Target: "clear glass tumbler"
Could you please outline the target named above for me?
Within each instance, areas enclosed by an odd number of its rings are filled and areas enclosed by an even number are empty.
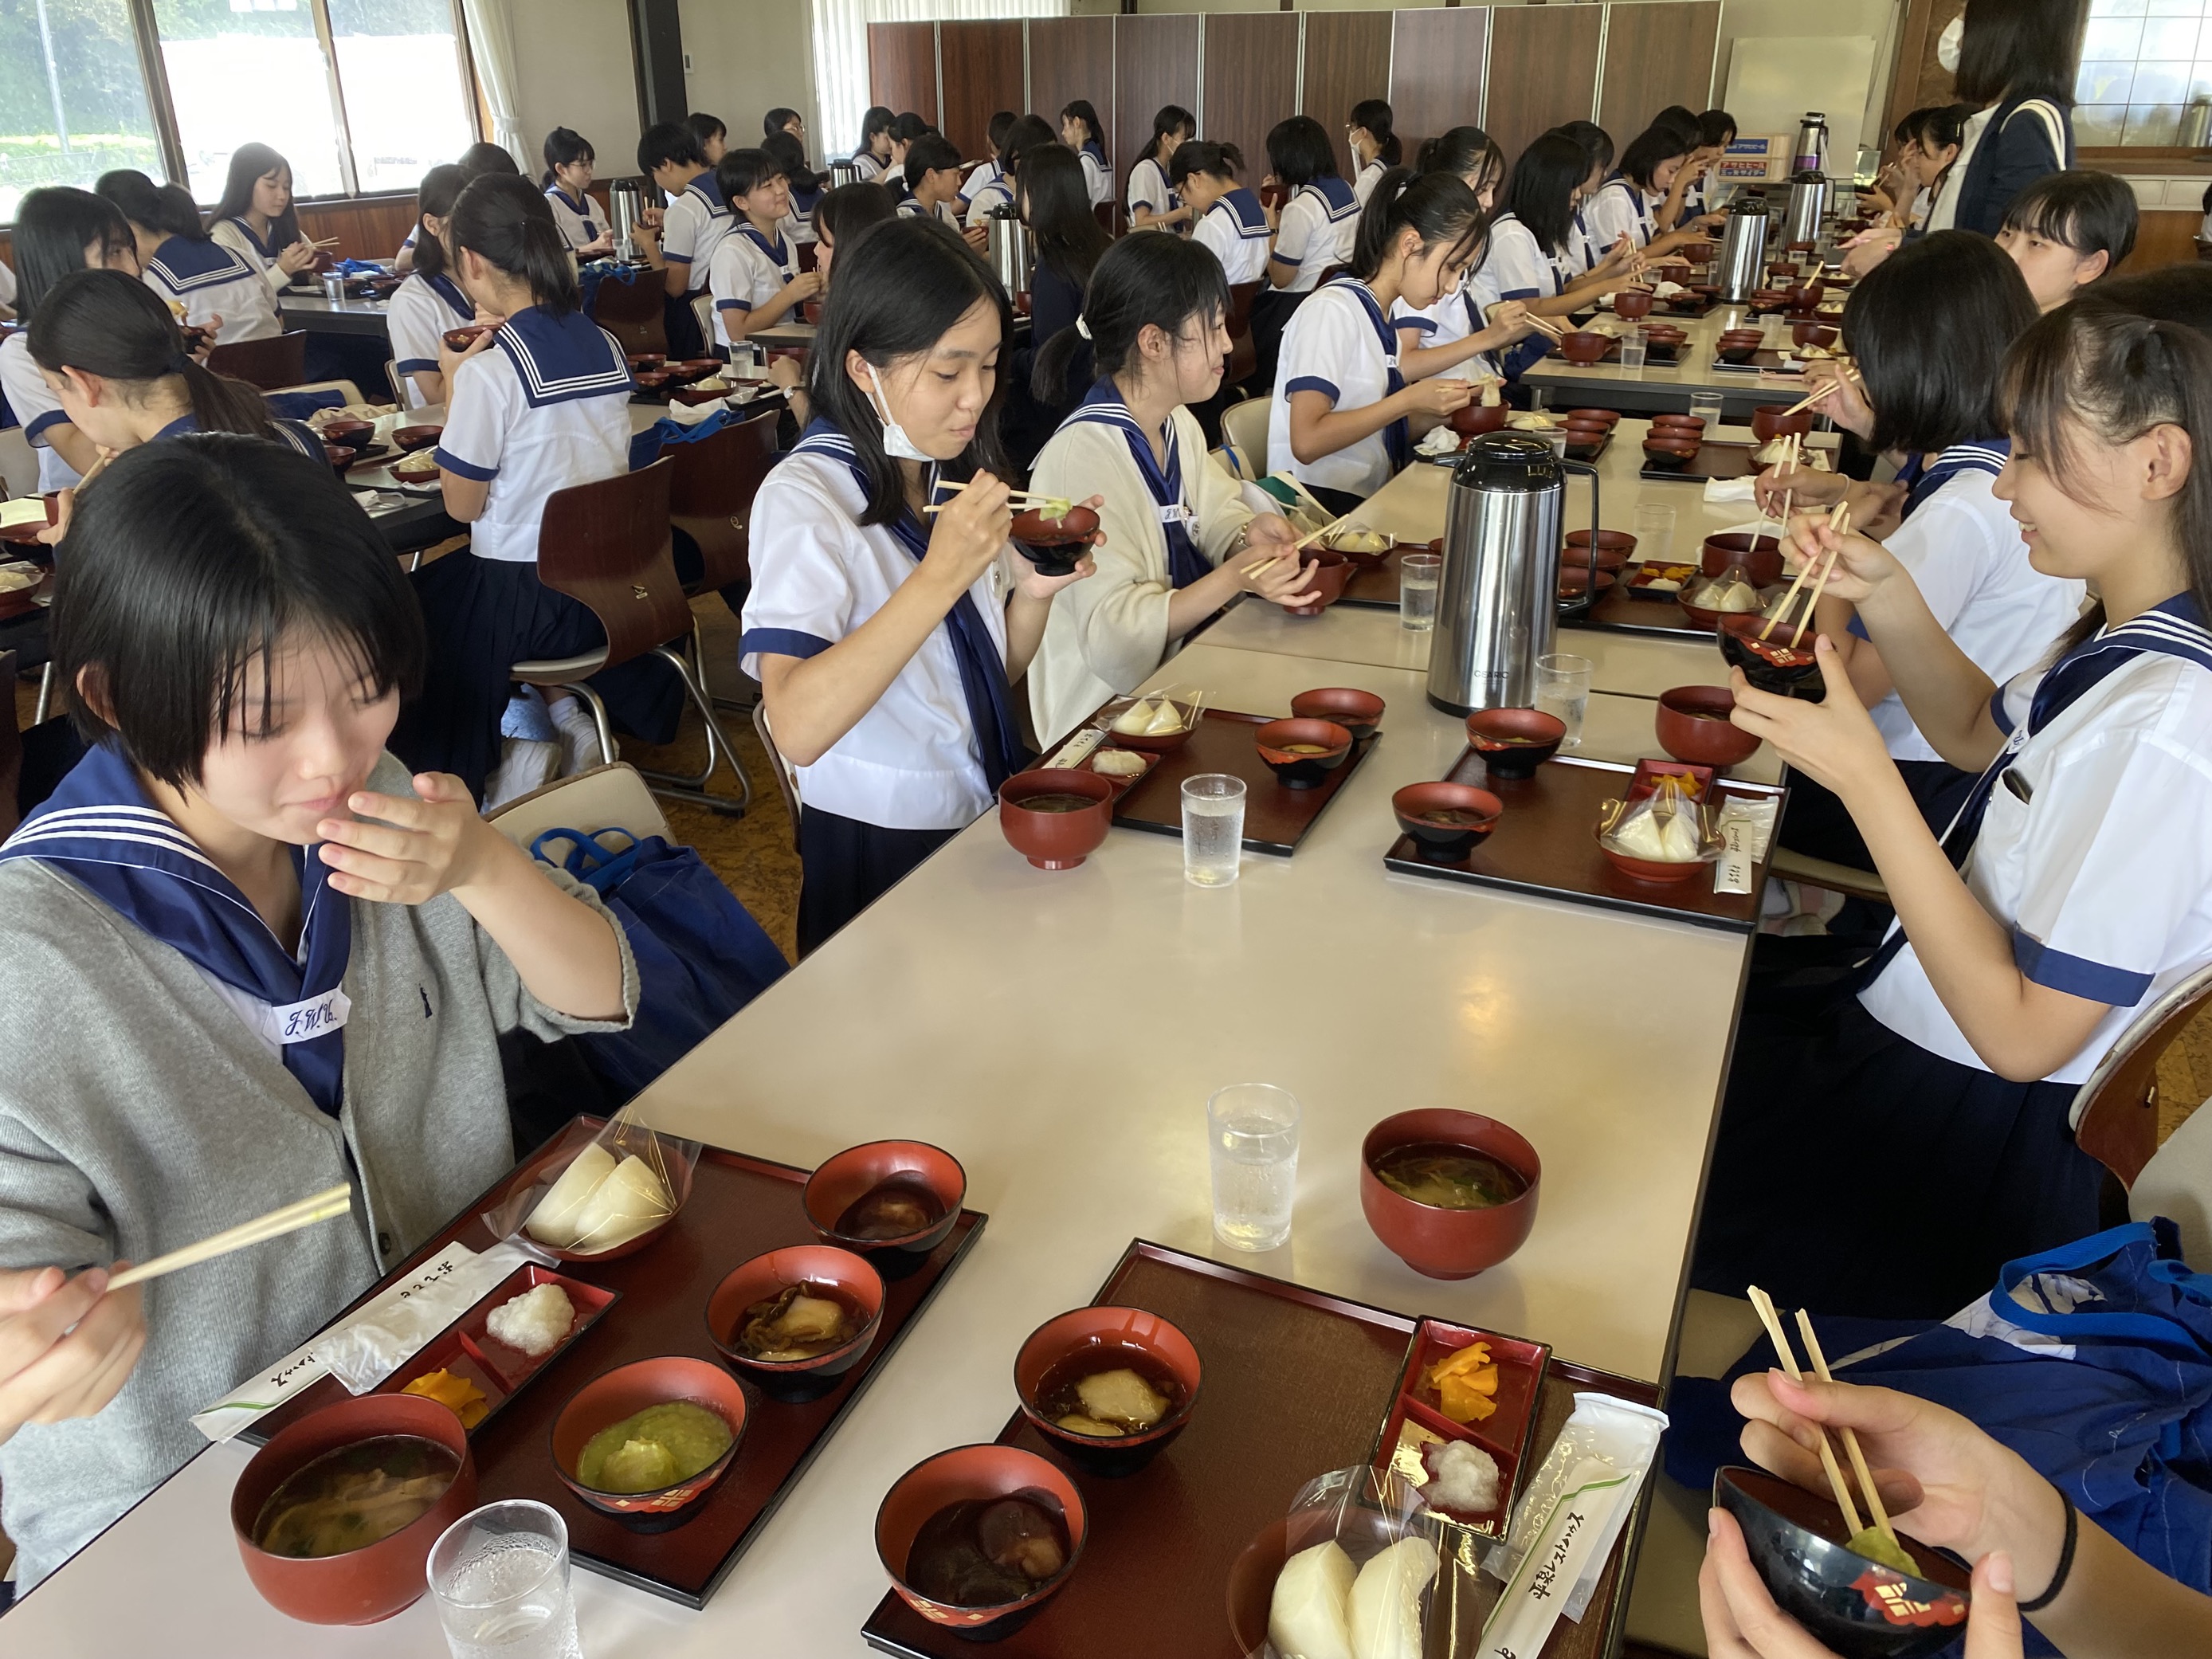
[[[1639,562],[1665,562],[1670,556],[1677,511],[1673,506],[1639,502],[1634,507],[1632,529],[1637,540],[1635,556]]]
[[[1632,328],[1624,333],[1619,339],[1619,365],[1624,371],[1640,371],[1645,367],[1648,350],[1647,342],[1640,328]]]
[[[1723,394],[1716,391],[1698,391],[1692,392],[1688,413],[1705,421],[1709,428],[1717,428],[1722,423],[1724,402]]]
[[[1562,749],[1578,748],[1589,696],[1594,669],[1593,659],[1572,654],[1552,654],[1537,658],[1535,708],[1560,718],[1567,728]]]
[[[569,1580],[568,1539],[565,1523],[557,1510],[530,1500],[507,1500],[479,1508],[454,1522],[435,1541],[427,1564],[428,1577],[453,1659],[582,1659]]]
[[[1237,880],[1247,791],[1243,781],[1229,774],[1199,775],[1184,781],[1181,791],[1186,880],[1206,888],[1224,886]]]
[[[1426,632],[1433,630],[1443,559],[1440,555],[1424,552],[1402,554],[1400,558],[1401,627],[1407,631]]]
[[[1289,1091],[1271,1084],[1239,1084],[1218,1090],[1206,1102],[1215,1234],[1222,1243],[1238,1249],[1261,1251],[1280,1248],[1291,1236],[1301,1116],[1300,1103]]]

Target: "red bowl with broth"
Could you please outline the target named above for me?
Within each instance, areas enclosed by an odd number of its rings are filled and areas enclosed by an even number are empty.
[[[803,1188],[802,1202],[811,1225],[826,1243],[865,1255],[895,1252],[926,1255],[947,1237],[957,1224],[965,1194],[965,1170],[949,1152],[926,1142],[891,1139],[865,1143],[832,1155],[817,1168]],[[840,1222],[852,1206],[880,1188],[893,1184],[924,1189],[945,1212],[939,1220],[891,1237],[863,1237],[840,1231]]]
[[[1194,1411],[1203,1378],[1200,1352],[1185,1333],[1159,1315],[1134,1308],[1093,1305],[1072,1310],[1046,1321],[1024,1341],[1014,1359],[1013,1376],[1021,1411],[1047,1443],[1096,1474],[1122,1474],[1142,1466],[1180,1434]],[[1061,1386],[1055,1374],[1078,1365],[1085,1375],[1116,1367],[1117,1360],[1163,1393],[1172,1390],[1170,1409],[1152,1427],[1109,1438],[1064,1429],[1046,1408],[1047,1395]]]
[[[1034,866],[1042,870],[1059,871],[1076,868],[1107,839],[1116,792],[1110,779],[1089,770],[1036,769],[1007,778],[999,791],[1000,827],[1006,841]],[[1080,808],[1030,806],[1031,800],[1079,796],[1091,803]]]
[[[1014,1446],[975,1443],[940,1451],[916,1465],[893,1484],[881,1503],[873,1525],[877,1553],[899,1597],[921,1618],[964,1636],[991,1641],[1019,1628],[1079,1569],[1087,1537],[1087,1512],[1081,1494],[1066,1474],[1048,1458]],[[962,1501],[1024,1497],[1040,1493],[1057,1508],[1066,1534],[1068,1553],[1060,1571],[1015,1600],[993,1606],[973,1607],[934,1600],[906,1582],[913,1547],[924,1525],[945,1509]]]
[[[726,1275],[710,1295],[704,1311],[708,1336],[726,1364],[740,1375],[776,1393],[779,1382],[794,1379],[811,1384],[841,1376],[866,1357],[879,1329],[886,1295],[881,1273],[854,1251],[828,1245],[795,1245],[766,1252],[748,1261]],[[750,1354],[738,1340],[747,1308],[774,1298],[794,1285],[824,1286],[860,1320],[859,1328],[842,1343],[823,1353],[789,1360],[770,1360]]]
[[[1492,1117],[1447,1109],[1422,1109],[1388,1116],[1370,1130],[1363,1141],[1359,1182],[1363,1212],[1379,1240],[1416,1273],[1443,1280],[1468,1279],[1508,1259],[1525,1242],[1536,1218],[1542,1168],[1536,1151],[1520,1133]],[[1376,1174],[1375,1164],[1393,1152],[1419,1145],[1463,1149],[1502,1164],[1525,1183],[1523,1190],[1504,1204],[1462,1211],[1418,1202],[1392,1189]]]

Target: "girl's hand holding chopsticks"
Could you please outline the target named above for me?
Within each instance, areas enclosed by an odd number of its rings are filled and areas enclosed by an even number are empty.
[[[1735,703],[1730,723],[1770,744],[1788,765],[1808,775],[1850,805],[1884,782],[1901,791],[1904,787],[1883,738],[1851,684],[1846,664],[1826,635],[1807,633],[1798,648],[1814,652],[1826,688],[1823,701],[1814,703],[1752,688],[1740,667],[1730,670],[1730,686]],[[1788,644],[1789,635],[1778,629],[1776,642]]]
[[[94,1267],[70,1278],[59,1267],[0,1272],[0,1441],[27,1423],[48,1424],[94,1415],[106,1406],[128,1379],[147,1338],[140,1293],[135,1286],[107,1294],[111,1269]]]
[[[1826,507],[1844,496],[1851,481],[1846,477],[1822,469],[1814,469],[1801,463],[1794,467],[1778,464],[1761,472],[1754,481],[1754,498],[1763,514],[1771,519],[1781,516],[1783,501],[1786,496],[1794,508],[1821,507],[1824,520]]]
[[[1881,543],[1852,532],[1839,533],[1830,526],[1826,513],[1807,513],[1794,519],[1782,548],[1786,568],[1794,574],[1810,568],[1816,575],[1826,569],[1825,594],[1858,605],[1881,585],[1899,573],[1902,567]]]

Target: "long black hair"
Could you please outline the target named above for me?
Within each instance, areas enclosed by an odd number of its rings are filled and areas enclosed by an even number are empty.
[[[1055,129],[1041,117],[1027,113],[1018,118],[1011,126],[1000,147],[1000,161],[1002,171],[1011,177],[1018,172],[1021,158],[1045,145],[1060,143]]]
[[[726,124],[720,118],[702,111],[688,113],[681,124],[694,137],[700,148],[701,161],[703,165],[705,147],[708,143],[717,140],[726,142],[727,131]]]
[[[1586,153],[1585,176],[1592,168],[1605,173],[1611,172],[1616,150],[1614,142],[1607,131],[1593,121],[1578,119],[1564,124],[1553,131],[1565,135],[1581,145]]]
[[[1573,193],[1587,179],[1593,163],[1590,150],[1564,131],[1544,134],[1528,145],[1515,163],[1499,210],[1511,213],[1534,235],[1540,249],[1549,255],[1565,252],[1573,218]]]
[[[877,106],[869,107],[863,116],[860,140],[856,154],[872,154],[873,139],[879,134],[888,134],[892,129],[896,118],[894,112],[884,106]]]
[[[206,240],[206,232],[190,193],[175,185],[156,185],[144,173],[131,169],[116,169],[102,174],[96,182],[95,192],[112,204],[131,224],[167,237],[181,236],[192,240]]]
[[[969,450],[945,467],[948,473],[963,477],[980,465],[1006,476],[997,447],[998,413],[1012,347],[1012,311],[1007,295],[987,265],[951,227],[933,217],[909,216],[873,226],[849,246],[840,244],[824,312],[808,361],[807,393],[811,408],[849,438],[866,483],[867,505],[860,522],[868,526],[894,523],[908,510],[899,465],[883,448],[878,409],[847,374],[847,356],[855,352],[880,372],[896,361],[927,353],[979,301],[994,308],[999,318],[1000,374]]]
[[[810,217],[818,236],[826,238],[834,250],[843,251],[866,230],[897,217],[895,198],[884,186],[872,180],[841,185],[826,191],[816,204]]]
[[[1350,125],[1366,131],[1377,143],[1377,158],[1388,167],[1397,167],[1402,159],[1402,144],[1393,131],[1395,116],[1391,105],[1384,100],[1370,98],[1356,102],[1350,113]]]
[[[1171,135],[1181,133],[1186,141],[1194,137],[1197,131],[1196,118],[1189,111],[1179,106],[1170,104],[1156,112],[1150,137],[1137,159],[1159,161],[1158,152],[1163,141]]]
[[[803,144],[794,135],[779,131],[765,137],[760,147],[783,173],[795,192],[810,194],[821,189],[823,177],[811,169],[808,164]]]
[[[1072,118],[1085,123],[1086,132],[1084,148],[1094,143],[1103,152],[1106,143],[1106,137],[1103,125],[1092,104],[1088,100],[1076,99],[1065,105],[1060,113],[1063,123]]]
[[[201,429],[274,438],[262,393],[246,383],[216,375],[191,358],[168,307],[143,282],[116,270],[81,270],[62,278],[49,289],[29,325],[27,342],[31,356],[41,368],[57,374],[70,368],[113,381],[140,386],[174,376],[181,378]]]
[[[1178,188],[1193,174],[1200,173],[1232,181],[1244,165],[1243,155],[1233,143],[1190,139],[1179,147],[1167,167],[1170,185]]]
[[[278,171],[290,172],[289,164],[275,148],[256,142],[240,146],[230,157],[224,190],[219,202],[206,220],[210,228],[233,217],[242,217],[251,210],[254,188],[259,179]],[[295,203],[288,198],[285,211],[271,222],[266,242],[271,248],[283,248],[301,239]]]
[[[1843,337],[1863,379],[1875,421],[1869,445],[1877,451],[1934,452],[1967,440],[1993,436],[2000,428],[1999,385],[2008,351],[2038,318],[2039,309],[2015,262],[1988,238],[1961,230],[1943,230],[1905,244],[1861,281],[1850,295],[1842,320]]]
[[[1037,259],[1078,288],[1086,287],[1095,267],[1112,240],[1096,221],[1079,154],[1063,143],[1051,143],[1024,152],[1018,182],[1018,196],[1034,240]]]
[[[454,252],[467,249],[501,270],[526,281],[537,305],[550,315],[560,316],[581,308],[574,261],[543,193],[520,179],[493,174],[475,179],[461,191],[448,223]]]
[[[1649,193],[1656,188],[1652,181],[1658,169],[1671,159],[1686,156],[1695,143],[1694,117],[1687,134],[1676,123],[1655,121],[1629,143],[1620,155],[1618,172],[1638,188]]]
[[[1038,349],[1031,388],[1041,402],[1055,408],[1069,403],[1080,389],[1067,385],[1071,369],[1087,343],[1097,376],[1119,374],[1136,360],[1139,337],[1146,326],[1157,326],[1172,339],[1181,339],[1194,321],[1207,330],[1226,317],[1230,297],[1220,263],[1204,246],[1176,236],[1128,236],[1115,241],[1094,270],[1081,314],[1091,337],[1086,343],[1074,328],[1065,328]]]
[[[1425,141],[1418,152],[1413,171],[1421,173],[1444,172],[1462,177],[1480,194],[1486,186],[1495,189],[1503,184],[1507,168],[1501,148],[1479,127],[1462,125]]]
[[[1270,168],[1277,182],[1293,191],[1320,178],[1340,176],[1334,148],[1326,130],[1310,116],[1295,115],[1278,123],[1268,133],[1266,143]]]
[[[1455,173],[1432,173],[1417,176],[1402,167],[1391,167],[1378,181],[1359,219],[1352,261],[1353,273],[1364,282],[1373,279],[1379,272],[1395,238],[1409,227],[1419,234],[1423,251],[1448,243],[1454,253],[1471,259],[1480,254],[1486,234],[1486,222],[1475,192]]]
[[[281,445],[222,433],[141,446],[121,454],[76,504],[48,619],[55,664],[65,684],[91,684],[106,719],[83,697],[72,698],[73,720],[88,743],[116,739],[136,766],[174,787],[198,782],[209,747],[235,723],[250,735],[270,729],[272,687],[266,669],[287,641],[317,635],[337,643],[374,696],[411,693],[422,681],[427,648],[419,605],[386,544],[328,466]]]
[[[428,170],[417,187],[417,227],[412,270],[426,279],[446,273],[448,258],[441,236],[431,234],[420,222],[425,216],[447,222],[459,197],[470,180],[464,168],[455,164],[441,164]]]
[[[578,161],[596,162],[595,150],[590,143],[573,130],[562,126],[554,129],[544,140],[542,149],[545,167],[541,181],[543,187],[550,188],[556,183],[556,168]]]
[[[1957,98],[1978,109],[2008,98],[2043,98],[2064,108],[2071,106],[2082,24],[2081,0],[1966,0],[1954,82]]]
[[[1702,148],[1724,148],[1738,136],[1739,129],[1735,119],[1729,112],[1716,107],[1701,112],[1697,118],[1699,143]]]
[[[500,144],[486,141],[471,144],[463,152],[457,163],[469,180],[483,176],[522,176],[522,170],[510,152]]]
[[[136,249],[130,225],[114,204],[100,195],[69,186],[45,186],[27,193],[21,200],[13,232],[13,250],[18,288],[15,304],[19,317],[33,319],[46,294],[67,275],[85,269],[85,249],[97,244],[100,262],[125,249]]]

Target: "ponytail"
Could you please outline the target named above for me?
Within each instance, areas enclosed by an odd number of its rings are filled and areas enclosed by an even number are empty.
[[[593,147],[573,130],[564,127],[555,128],[543,143],[542,152],[546,166],[542,179],[542,188],[550,189],[556,183],[556,169],[580,161],[592,162],[596,160]]]
[[[1095,378],[1119,374],[1138,361],[1139,336],[1146,326],[1157,326],[1172,339],[1181,339],[1194,321],[1208,329],[1226,318],[1230,300],[1220,263],[1205,246],[1175,236],[1131,236],[1116,240],[1094,270],[1080,316],[1089,338],[1073,327],[1062,330],[1038,349],[1030,389],[1042,403],[1064,406],[1079,389],[1067,383],[1085,347],[1091,350]]]
[[[1435,172],[1451,173],[1468,181],[1479,195],[1486,188],[1494,190],[1504,183],[1506,170],[1504,155],[1497,143],[1478,127],[1462,125],[1424,142],[1419,149],[1414,171],[1424,174]]]
[[[1181,106],[1170,104],[1161,108],[1156,112],[1150,137],[1139,155],[1139,159],[1158,161],[1162,141],[1171,135],[1180,133],[1194,138],[1197,130],[1196,118],[1189,111]]]
[[[1171,187],[1180,188],[1193,174],[1201,173],[1232,181],[1243,166],[1243,156],[1234,143],[1195,140],[1189,140],[1180,145],[1167,167]]]
[[[27,343],[32,357],[45,370],[58,374],[70,367],[137,391],[124,392],[126,402],[143,401],[146,388],[165,379],[181,376],[201,429],[271,439],[275,435],[261,392],[246,383],[216,375],[190,358],[173,315],[145,283],[119,270],[82,270],[63,278],[46,294],[30,323]]]
[[[1486,222],[1474,191],[1455,173],[1433,173],[1416,177],[1402,167],[1392,167],[1379,180],[1359,220],[1352,260],[1353,273],[1364,282],[1375,278],[1401,232],[1409,228],[1419,233],[1424,250],[1448,242],[1457,251],[1478,252],[1486,234]]]
[[[466,248],[499,270],[526,281],[538,306],[556,318],[580,309],[581,302],[574,261],[544,194],[517,176],[486,175],[470,183],[455,203],[448,225],[454,249]]]
[[[1393,131],[1395,116],[1391,105],[1381,99],[1367,99],[1356,103],[1350,114],[1351,125],[1366,131],[1377,143],[1377,156],[1387,167],[1395,167],[1401,164],[1402,145]]]
[[[440,164],[427,172],[418,187],[416,224],[413,270],[427,280],[447,271],[447,252],[441,237],[429,234],[421,222],[425,216],[448,221],[457,200],[469,181],[465,169],[457,164]]]

